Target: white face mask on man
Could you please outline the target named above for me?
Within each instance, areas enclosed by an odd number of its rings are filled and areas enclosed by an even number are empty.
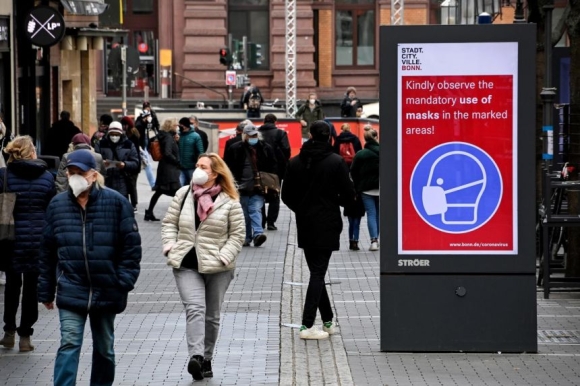
[[[69,176],[68,180],[69,186],[76,198],[77,197],[90,188],[90,184],[89,183],[83,176],[78,174],[74,174],[74,175]]]
[[[198,185],[203,185],[209,180],[209,176],[208,173],[203,170],[199,168],[196,168],[193,173],[192,176],[191,180],[193,184]]]
[[[314,105],[316,101],[315,99],[309,99],[309,103],[312,105]]]
[[[112,143],[118,143],[120,139],[120,136],[114,136],[110,135],[109,138]]]

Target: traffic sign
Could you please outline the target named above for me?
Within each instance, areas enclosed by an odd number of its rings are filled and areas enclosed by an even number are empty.
[[[237,83],[236,71],[226,71],[226,85],[231,86],[235,86]]]
[[[47,6],[40,6],[32,9],[25,18],[24,27],[24,34],[31,42],[33,44],[40,47],[48,47],[57,44],[63,37],[65,33],[65,24],[64,19],[57,9]]]

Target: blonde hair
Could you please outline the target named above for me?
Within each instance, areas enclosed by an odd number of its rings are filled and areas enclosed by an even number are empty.
[[[199,156],[199,159],[205,157],[210,159],[210,164],[212,171],[217,174],[216,182],[221,186],[222,191],[228,195],[231,198],[235,200],[239,200],[239,194],[235,182],[234,178],[230,170],[227,165],[219,155],[215,153],[204,153]]]
[[[364,137],[365,141],[373,140],[377,141],[378,139],[378,134],[376,130],[371,126],[369,125],[365,125],[364,128]]]
[[[97,185],[101,188],[105,187],[105,179],[103,175],[98,171],[93,169],[96,173],[97,174],[96,181]]]
[[[27,160],[36,158],[36,150],[32,138],[27,135],[22,136],[18,136],[8,143],[8,144],[4,150],[6,153],[10,155],[8,162],[9,163],[16,160]]]
[[[163,131],[168,132],[175,130],[175,126],[179,125],[178,124],[178,122],[176,118],[172,117],[171,118],[167,118],[163,123],[163,124],[160,129]]]
[[[341,125],[341,131],[351,132],[351,128],[349,124],[347,123],[345,123]]]

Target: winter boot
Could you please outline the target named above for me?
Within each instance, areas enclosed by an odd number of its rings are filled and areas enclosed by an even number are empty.
[[[15,331],[6,331],[2,340],[0,340],[0,345],[1,345],[6,348],[13,348],[15,344]]]
[[[147,210],[145,210],[144,220],[147,221],[160,221],[159,219],[154,216],[153,211]]]
[[[353,239],[352,244],[351,250],[355,251],[359,251],[360,249],[358,245],[358,241]]]
[[[26,352],[33,351],[35,347],[32,345],[30,336],[22,336],[20,337],[19,346],[19,351],[22,352]]]
[[[212,378],[213,376],[213,374],[211,360],[205,359],[204,359],[202,366],[202,373],[205,379],[206,378]]]

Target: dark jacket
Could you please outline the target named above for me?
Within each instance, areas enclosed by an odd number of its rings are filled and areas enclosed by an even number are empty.
[[[231,138],[226,141],[224,149],[224,156],[228,151],[231,146],[236,143],[242,141],[242,134],[240,133],[236,133],[236,136]]]
[[[354,158],[351,168],[351,175],[355,185],[356,191],[360,193],[366,191],[379,188],[379,142],[372,140],[366,142],[364,149],[357,153]]]
[[[248,113],[248,117],[260,117],[261,105],[265,102],[259,88],[254,86],[248,90],[244,96],[243,102],[246,109]],[[260,104],[259,108],[255,109],[249,107],[250,98],[254,98],[259,100]]]
[[[67,151],[73,136],[82,132],[72,121],[61,119],[53,124],[48,132],[47,145],[47,149],[42,153],[45,154],[52,155],[61,158]]]
[[[198,128],[199,127],[195,127],[195,131],[201,138],[203,147],[203,151],[204,153],[208,151],[207,150],[209,146],[209,141],[207,133],[206,133]]]
[[[336,137],[334,142],[333,149],[336,154],[340,154],[340,145],[343,143],[352,143],[355,153],[356,153],[362,150],[362,146],[359,138],[350,132],[344,130],[341,134]]]
[[[314,109],[311,110],[308,102],[302,105],[298,110],[294,116],[299,120],[303,120],[307,122],[307,126],[301,127],[302,133],[302,138],[309,138],[309,131],[310,125],[314,122],[318,120],[324,120],[324,114],[320,105],[317,100]]]
[[[252,147],[256,150],[256,165],[258,171],[272,173],[277,173],[278,171],[276,159],[273,148],[267,143],[260,140],[255,146],[251,146],[245,141],[241,141],[232,145],[228,151],[224,156],[224,160],[230,169],[238,185],[242,185],[244,175],[244,167],[250,167],[246,160],[248,159],[248,155]],[[259,192],[256,191],[251,194],[256,194]],[[240,193],[244,193],[241,189]]]
[[[148,131],[151,130],[156,134],[159,130],[160,125],[157,117],[155,112],[151,111],[152,122],[146,122],[146,116],[142,114],[138,117],[135,122],[135,127],[138,130],[140,137],[139,136],[140,145],[143,149],[147,150],[147,146],[149,141],[149,135]]]
[[[341,109],[341,116],[344,117],[356,117],[356,113],[358,108],[362,108],[362,104],[360,100],[359,99],[355,97],[354,99],[357,103],[355,105],[351,105],[352,99],[351,100],[347,94],[343,100],[340,105]]]
[[[140,159],[139,154],[132,142],[123,135],[117,144],[112,143],[107,136],[102,138],[95,149],[96,152],[102,155],[103,160],[116,161],[125,162],[125,166],[122,170],[116,167],[111,167],[106,170],[105,181],[106,186],[117,191],[122,195],[126,197],[129,191],[127,180],[128,174],[138,174],[140,166]]]
[[[38,301],[42,303],[52,302],[56,298],[57,307],[75,312],[100,311],[120,313],[126,308],[128,292],[133,289],[139,275],[142,252],[141,247],[141,240],[131,204],[117,192],[110,189],[92,186],[85,211],[78,203],[71,191],[59,194],[50,203],[46,212],[46,223],[40,257],[41,270],[38,288]]]
[[[291,150],[287,134],[284,130],[278,129],[274,123],[264,123],[259,129],[263,140],[271,146],[274,151],[276,158],[278,170],[278,177],[282,180],[285,174],[286,166],[291,154]]]
[[[46,170],[47,166],[44,161],[36,159],[34,160],[19,160],[9,163],[7,168],[0,168],[0,191],[3,191],[4,178],[7,169],[7,191],[17,193],[15,207],[13,213],[15,225],[15,238],[13,251],[8,268],[18,273],[38,272],[38,258],[43,229],[45,225],[45,212],[50,200],[56,194],[53,175]],[[0,254],[6,253],[0,250]]]
[[[333,152],[331,145],[327,143],[309,140],[303,144],[299,155],[291,158],[288,164],[281,195],[282,201],[295,213],[298,236],[298,247],[303,248],[318,248],[330,250],[338,250],[340,246],[340,235],[343,230],[340,206],[348,205],[352,203],[355,197],[355,191],[346,164],[342,158]]]
[[[166,192],[173,192],[177,190],[181,187],[180,180],[180,169],[181,167],[179,155],[179,148],[172,134],[161,130],[158,135],[162,156],[162,158],[158,165],[156,181],[154,189]]]
[[[189,131],[180,133],[180,138],[178,146],[179,148],[179,157],[182,169],[194,169],[198,158],[204,151],[201,137],[195,131],[189,130]]]

